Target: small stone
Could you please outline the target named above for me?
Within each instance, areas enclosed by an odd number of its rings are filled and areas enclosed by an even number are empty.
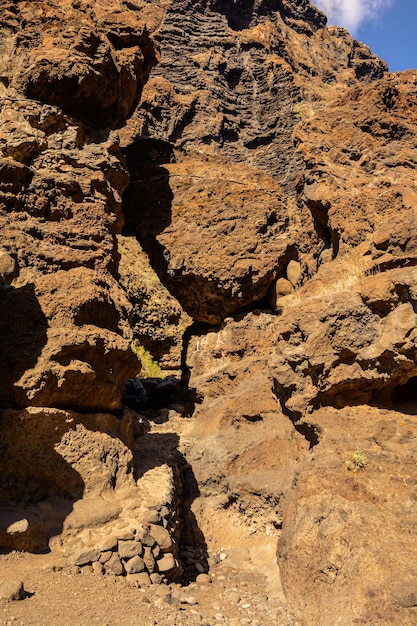
[[[99,559],[99,562],[104,564],[105,563],[110,559],[113,553],[114,552],[108,551],[104,552],[103,551]]]
[[[160,524],[161,520],[161,516],[158,511],[152,510],[145,516],[144,521],[150,524]]]
[[[26,519],[21,519],[9,525],[6,531],[9,535],[15,535],[13,534],[23,533],[27,531],[29,527],[29,521]]]
[[[144,546],[152,548],[155,544],[155,539],[149,532],[145,531],[142,531],[138,534],[137,538],[143,545]]]
[[[197,562],[194,563],[194,566],[198,573],[199,572],[201,574],[205,573],[205,569],[201,563],[197,561]]]
[[[10,284],[14,278],[18,276],[18,267],[15,260],[4,250],[0,250],[0,285],[6,284]]]
[[[123,529],[116,532],[116,538],[121,541],[129,541],[134,540],[135,536],[134,535],[130,530],[126,529]]]
[[[202,585],[208,584],[212,582],[212,581],[211,577],[208,574],[204,573],[200,573],[196,578],[196,580],[197,584]]]
[[[224,561],[223,560],[227,559],[228,556],[226,552],[220,552],[219,557],[220,561]]]
[[[183,559],[193,558],[193,553],[192,553],[189,551],[180,551],[179,556]]]
[[[175,559],[174,558],[172,554],[168,553],[167,553],[162,556],[162,558],[157,561],[157,565],[160,573],[165,573],[169,572],[174,569],[175,569],[176,565]]]
[[[274,308],[277,306],[277,301],[280,297],[288,295],[293,292],[293,287],[290,281],[282,277],[273,282],[268,292],[268,300],[271,306]]]
[[[164,507],[161,507],[159,512],[160,512],[161,517],[163,518],[167,517],[170,513],[170,511],[167,506],[162,506]]]
[[[151,573],[155,570],[155,559],[152,552],[151,548],[147,547],[144,548],[143,559],[145,564],[148,571]]]
[[[127,574],[126,579],[129,583],[136,587],[141,588],[149,587],[152,583],[148,573],[144,571],[136,574]]]
[[[293,286],[295,286],[299,279],[301,275],[301,265],[298,261],[292,260],[288,263],[287,270],[287,277]]]
[[[173,548],[171,536],[167,530],[161,526],[156,525],[152,523],[149,528],[149,532],[156,542],[160,547],[163,552],[172,551]]]
[[[23,599],[25,594],[23,582],[18,580],[11,580],[7,581],[0,581],[0,598],[11,601],[15,601]]]
[[[152,553],[155,559],[157,559],[160,557],[161,551],[160,547],[157,543],[152,549]]]
[[[73,564],[77,566],[81,566],[86,565],[95,561],[98,561],[101,555],[99,550],[95,549],[85,549],[74,553],[71,558]]]
[[[197,599],[193,596],[183,596],[185,597],[181,597],[180,600],[181,604],[186,604],[192,606],[193,606],[199,603],[198,602]]]
[[[136,556],[140,555],[143,551],[141,542],[131,541],[118,541],[118,552],[120,557],[125,559],[129,559]]]
[[[138,556],[134,556],[134,557],[128,560],[125,564],[125,569],[128,574],[133,574],[140,573],[144,571],[145,571],[145,564],[143,560],[143,559]]]
[[[117,554],[113,552],[111,557],[105,564],[105,570],[106,574],[111,574],[117,576],[123,575],[124,571],[123,565],[121,562]]]
[[[96,574],[98,576],[102,576],[104,573],[104,568],[103,564],[97,561],[92,564],[92,569],[95,575]]]
[[[150,574],[150,579],[152,584],[162,584],[163,580],[164,582],[163,576],[160,575],[160,574],[153,572],[155,573]]]

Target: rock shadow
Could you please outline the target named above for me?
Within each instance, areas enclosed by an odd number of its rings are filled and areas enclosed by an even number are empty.
[[[339,409],[348,406],[352,406],[367,405],[381,409],[392,410],[402,413],[412,415],[417,415],[417,376],[411,376],[408,380],[399,385],[395,380],[379,382],[373,386],[366,380],[360,381],[356,387],[349,386],[349,383],[343,382],[338,385],[334,385],[325,393],[319,393],[312,403],[314,409],[326,406],[330,406]]]
[[[80,499],[84,492],[84,483],[79,473],[53,448],[61,439],[65,425],[54,424],[51,416],[41,416],[22,411],[4,410],[0,412],[0,431],[2,436],[0,446],[1,469],[0,486],[0,551],[21,550],[37,553],[50,552],[49,541],[52,537],[61,534],[65,519],[72,510],[74,502]]]
[[[24,373],[35,365],[47,341],[47,332],[48,324],[35,293],[34,285],[30,284],[19,288],[8,286],[0,288],[0,373],[1,377],[0,394],[0,408],[21,408],[29,404],[25,394],[16,384]]]
[[[170,172],[162,165],[175,161],[172,145],[164,141],[153,139],[142,139],[136,141],[123,150],[130,176],[130,183],[123,195],[122,208],[125,222],[123,233],[127,235],[134,235],[147,255],[152,266],[164,286],[171,290],[168,284],[168,266],[164,246],[159,243],[157,236],[171,224],[173,195],[170,184]]]
[[[135,443],[133,452],[134,460],[134,477],[136,481],[138,480],[148,471],[165,464],[172,467],[177,463],[176,455],[179,442],[179,436],[175,433],[148,433],[137,439]]]
[[[246,0],[213,0],[210,3],[211,10],[225,15],[229,26],[232,30],[239,31],[248,28],[251,22],[253,17],[255,1],[253,0],[248,1]]]
[[[23,550],[37,553],[49,551],[49,539],[61,532],[64,520],[71,511],[74,502],[83,496],[84,484],[81,477],[53,448],[62,436],[62,427],[52,423],[52,417],[43,418],[34,413],[22,411],[30,402],[24,389],[18,385],[23,374],[34,367],[47,341],[48,323],[37,298],[33,283],[19,288],[7,285],[0,288],[0,374],[1,378],[0,393],[0,551]]]
[[[169,180],[169,171],[162,165],[175,160],[172,145],[164,141],[153,139],[137,140],[123,150],[130,175],[131,181],[123,196],[123,209],[125,221],[125,231],[134,233],[137,237],[153,263],[155,262],[155,254],[161,247],[155,237],[171,223],[171,211],[173,196]]]

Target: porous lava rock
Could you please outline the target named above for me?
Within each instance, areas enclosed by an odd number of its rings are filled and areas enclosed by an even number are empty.
[[[144,90],[141,104],[122,133],[133,182],[125,196],[126,220],[138,237],[162,281],[193,319],[217,325],[228,315],[265,297],[274,280],[283,276],[289,259],[302,261],[304,277],[314,271],[315,259],[323,248],[322,233],[317,233],[314,216],[305,203],[294,200],[305,167],[301,153],[293,139],[293,134],[304,114],[305,102],[325,101],[330,91],[339,92],[382,77],[387,69],[384,63],[342,29],[326,29],[326,17],[309,2],[192,2],[182,1],[163,3],[164,17],[153,34],[163,50],[161,62],[152,74]]]
[[[5,379],[1,392],[1,405],[11,407],[35,405],[106,411],[118,409],[122,383],[139,370],[139,362],[129,350],[131,332],[128,320],[131,307],[116,280],[118,259],[115,236],[122,226],[121,197],[129,178],[113,127],[120,126],[139,99],[144,82],[156,60],[156,49],[149,37],[138,7],[122,8],[119,3],[53,3],[46,1],[7,3],[2,8],[1,80],[0,97],[0,223],[4,252],[15,262],[19,280],[1,294],[1,335],[7,339],[2,344],[0,360]]]
[[[138,6],[119,2],[82,2],[68,3],[63,0],[56,2],[43,1],[35,2],[5,3],[2,20],[6,31],[6,42],[4,48],[2,81],[10,89],[28,98],[53,105],[71,116],[85,121],[98,128],[117,127],[123,124],[140,97],[142,89],[151,68],[156,63],[156,50],[149,37]],[[19,33],[19,26],[24,23],[24,31]]]
[[[272,281],[296,254],[294,232],[289,230],[288,206],[283,202],[281,189],[272,178],[260,171],[241,165],[194,161],[190,163],[169,163],[159,167],[158,181],[160,185],[155,189],[154,177],[136,171],[132,178],[132,182],[124,196],[126,221],[136,232],[155,269],[167,287],[193,319],[211,324],[219,323],[225,316],[265,296]],[[140,145],[135,145],[126,151],[135,165],[134,149]],[[172,200],[167,201],[167,189]]]
[[[412,452],[415,439],[415,403],[414,414],[373,408],[365,405],[340,409],[324,408],[314,413],[314,421],[321,431],[320,444],[314,447],[312,456],[299,464],[293,482],[283,501],[283,533],[278,546],[278,559],[284,588],[306,623],[319,623],[324,625],[353,623],[402,624],[411,626],[415,622],[416,599],[415,591],[416,565],[410,555],[414,553],[413,536],[416,520],[410,506],[416,494],[415,463]],[[351,461],[356,458],[362,459],[364,464],[359,466]]]
[[[339,27],[326,28],[325,16],[306,0],[119,2],[7,2],[2,18],[6,34],[1,43],[0,224],[4,235],[1,248],[1,363],[5,383],[1,390],[8,471],[2,473],[4,499],[11,499],[16,483],[25,498],[44,502],[43,515],[30,517],[27,508],[9,509],[3,541],[46,549],[45,510],[59,502],[53,530],[67,539],[67,554],[76,567],[158,581],[180,577],[175,542],[184,541],[187,573],[191,554],[208,555],[248,569],[261,568],[275,594],[303,623],[403,625],[415,623],[415,562],[411,535],[415,527],[416,345],[416,71],[388,75],[386,64]],[[191,417],[164,408],[164,420],[150,424],[130,414],[140,439],[125,441],[119,408],[121,383],[137,373],[138,363],[127,349],[136,323],[136,336],[169,363],[182,363],[182,384],[188,383]],[[163,54],[121,136],[122,150],[115,132],[135,107],[147,75],[157,55],[140,20],[144,17]],[[30,483],[18,463],[30,446],[31,432],[39,461],[39,482]],[[49,458],[62,473],[53,481],[44,462]],[[169,531],[157,530],[161,546],[148,529],[153,523]],[[49,452],[42,459],[43,435]],[[57,16],[69,29],[58,29]]]

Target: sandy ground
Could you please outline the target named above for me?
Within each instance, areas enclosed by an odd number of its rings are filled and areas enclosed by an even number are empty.
[[[77,573],[76,568],[70,567],[63,557],[53,552],[43,555],[14,552],[0,556],[0,580],[23,580],[26,598],[19,601],[0,601],[0,625],[5,626],[107,626],[139,625],[144,626],[217,625],[292,626],[301,624],[288,613],[279,597],[274,597],[269,593],[266,579],[258,574],[235,569],[232,558],[216,564],[210,572],[211,581],[204,584],[193,583],[182,588],[179,584],[155,585],[145,588],[138,588],[124,578],[111,576],[99,577],[90,572]]]

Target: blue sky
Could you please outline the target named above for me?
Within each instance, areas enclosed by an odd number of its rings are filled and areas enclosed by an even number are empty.
[[[323,10],[328,16],[328,25],[334,24],[346,27],[355,38],[369,46],[373,52],[386,61],[391,71],[401,71],[407,69],[417,69],[417,0],[312,0],[314,4]]]

